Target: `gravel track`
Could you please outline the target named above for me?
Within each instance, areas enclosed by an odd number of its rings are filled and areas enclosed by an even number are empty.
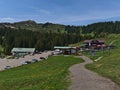
[[[79,56],[84,60],[86,61],[83,63],[74,65],[71,67],[69,69],[71,73],[71,82],[72,80],[71,86],[67,89],[70,90],[120,90],[120,87],[109,79],[101,76],[96,73],[86,69],[85,66],[86,64],[93,63],[92,60],[91,60],[88,58],[84,56]]]

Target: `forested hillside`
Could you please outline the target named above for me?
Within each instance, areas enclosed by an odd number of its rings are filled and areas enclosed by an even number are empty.
[[[101,22],[92,24],[85,26],[82,27],[82,31],[84,31],[82,33],[84,34],[93,33],[95,37],[99,37],[108,36],[106,35],[113,33],[111,34],[116,34],[120,33],[120,21],[112,22],[113,21],[109,22]]]
[[[68,34],[70,33],[66,34],[68,33],[54,33],[50,32],[48,33],[36,31],[25,30],[23,29],[18,29],[4,28],[0,28],[0,43],[3,47],[4,48],[4,52],[5,54],[9,54],[12,48],[15,47],[25,47],[27,48],[32,47],[30,48],[35,47],[37,51],[40,51],[54,49],[52,48],[56,45],[62,46],[67,45],[73,43],[75,43],[81,41],[82,38],[81,37],[79,33],[78,34],[72,33]]]
[[[27,20],[29,21],[25,21],[14,23],[0,23],[0,45],[4,48],[4,52],[2,53],[9,54],[12,48],[15,47],[27,47],[27,48],[31,47],[35,47],[37,51],[40,51],[54,49],[52,48],[56,45],[61,46],[69,45],[70,44],[77,43],[86,39],[99,38],[106,38],[108,34],[115,33],[113,34],[117,34],[120,33],[120,22],[116,21],[117,22],[107,22],[95,23],[90,25],[84,26],[76,26],[64,25],[48,23],[43,24],[37,23],[35,21]]]

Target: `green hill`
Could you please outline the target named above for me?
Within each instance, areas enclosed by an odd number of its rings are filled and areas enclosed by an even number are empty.
[[[46,23],[45,24],[37,23],[34,21],[29,20],[27,21],[23,21],[15,23],[0,23],[0,44],[4,49],[4,53],[6,54],[10,54],[13,47],[34,48],[32,47],[36,48],[37,51],[51,50],[55,46],[67,46],[69,44],[78,42],[82,40],[82,35],[81,37],[80,32],[81,28],[76,26],[67,26],[58,24]]]
[[[29,48],[35,47],[37,51],[41,51],[53,49],[54,46],[68,46],[66,45],[77,43],[87,39],[102,38],[106,39],[108,35],[113,34],[119,34],[120,32],[120,23],[119,21],[113,22],[104,22],[96,23],[85,26],[79,26],[65,25],[49,23],[36,23],[35,21],[29,20],[28,21],[24,21],[13,23],[0,23],[0,44],[4,49],[4,53],[6,54],[10,54],[11,49],[14,47],[25,47]]]
[[[15,29],[19,30],[17,29],[22,29],[35,31],[44,32],[51,32],[49,31],[53,32],[58,33],[56,32],[61,32],[61,33],[65,31],[65,25],[56,24],[48,23],[43,24],[41,23],[35,23],[37,22],[30,20],[26,20],[28,21],[24,21],[13,23],[0,23],[0,28],[4,28],[5,27]]]
[[[102,59],[97,62],[95,62],[92,64],[90,64],[86,66],[87,68],[96,72],[99,73],[99,74],[104,76],[107,77],[111,78],[111,79],[120,85],[120,40],[119,42],[120,38],[120,34],[112,34],[108,36],[106,40],[108,44],[112,44],[116,46],[116,48],[115,49],[111,49],[110,54],[111,52],[110,56],[108,55],[104,56]],[[106,53],[108,53],[107,51]]]

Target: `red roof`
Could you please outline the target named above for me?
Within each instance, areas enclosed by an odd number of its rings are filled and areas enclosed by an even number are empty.
[[[86,40],[83,42],[88,43],[92,41],[94,40]],[[106,42],[103,40],[96,40],[99,42]]]

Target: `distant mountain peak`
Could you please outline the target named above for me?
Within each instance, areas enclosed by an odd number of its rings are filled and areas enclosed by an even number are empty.
[[[28,24],[37,24],[35,21],[31,20],[25,20],[27,21],[16,22],[15,24],[23,23]]]
[[[36,22],[32,20],[28,20],[25,22],[32,23],[36,24]]]

